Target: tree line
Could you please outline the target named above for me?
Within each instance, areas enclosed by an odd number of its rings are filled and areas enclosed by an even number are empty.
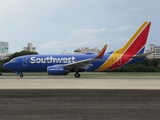
[[[110,71],[113,72],[160,72],[160,59],[148,59],[146,58],[145,60],[139,63],[133,64],[134,65],[125,66],[115,70]],[[7,62],[16,57],[24,55],[38,54],[37,52],[21,51],[22,52],[17,52],[13,54],[8,58],[4,60],[0,60],[0,72],[9,72],[9,70],[8,70],[4,68],[3,69],[3,64]]]
[[[155,59],[157,58],[152,59],[148,59],[146,58],[145,60],[139,63],[134,64],[127,66],[125,66],[115,70],[110,71],[112,72],[160,72],[160,59]]]

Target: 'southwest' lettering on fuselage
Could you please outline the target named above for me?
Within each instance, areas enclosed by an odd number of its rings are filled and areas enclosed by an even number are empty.
[[[75,62],[75,57],[53,57],[52,56],[48,57],[41,58],[35,57],[31,57],[30,59],[30,63],[34,64],[35,63],[71,63]]]

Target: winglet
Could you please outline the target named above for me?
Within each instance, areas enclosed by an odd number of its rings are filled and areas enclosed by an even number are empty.
[[[94,59],[100,58],[103,57],[104,54],[106,50],[107,46],[108,45],[105,45],[100,52]]]

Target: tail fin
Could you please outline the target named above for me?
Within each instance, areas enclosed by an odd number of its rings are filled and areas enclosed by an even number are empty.
[[[99,67],[96,71],[101,71],[114,69],[119,67],[129,62],[133,57],[137,56],[137,53],[139,58],[141,56],[143,55],[140,55],[139,54],[142,54],[144,51],[145,46],[147,39],[151,23],[152,22],[144,22],[140,27],[130,39],[121,49],[116,50],[112,53],[108,59],[113,58],[115,59],[112,61],[108,61],[110,60],[105,61],[105,63]],[[125,55],[129,56],[127,57],[127,59]]]
[[[144,53],[144,50],[148,35],[151,23],[152,22],[144,22],[140,27],[130,39],[122,48],[115,51],[117,54],[128,54],[132,55]]]

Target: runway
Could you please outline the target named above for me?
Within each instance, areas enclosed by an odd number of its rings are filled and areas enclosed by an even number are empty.
[[[154,76],[141,76],[137,77],[127,76],[122,77],[118,76],[119,77],[113,76],[115,77],[96,76],[90,76],[78,78],[74,78],[73,76],[26,76],[23,78],[19,78],[19,76],[1,76],[0,81],[0,89],[135,89],[152,90],[154,89],[159,90],[160,88],[160,77],[158,76],[152,77]]]
[[[96,119],[105,120],[144,120],[151,120],[155,119],[156,120],[160,119],[160,81],[159,77],[95,77],[82,77],[78,79],[70,76],[68,77],[47,77],[49,76],[41,77],[26,77],[22,79],[17,76],[4,76],[0,78],[0,119],[5,120],[12,120],[16,119],[21,120],[57,120],[98,120]]]

